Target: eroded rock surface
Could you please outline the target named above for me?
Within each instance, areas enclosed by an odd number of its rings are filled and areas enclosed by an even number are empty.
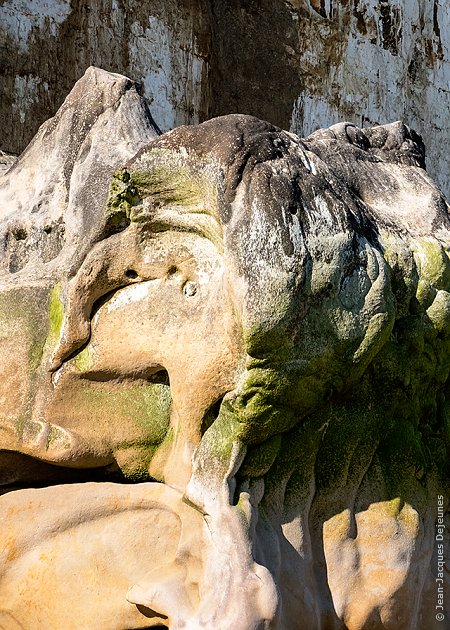
[[[303,136],[344,119],[365,127],[402,119],[427,139],[427,168],[445,194],[449,196],[450,143],[450,6],[447,0],[242,0],[97,0],[93,3],[64,0],[4,0],[0,6],[0,59],[3,80],[0,86],[0,117],[4,122],[0,148],[17,153],[24,149],[42,122],[52,115],[90,64],[131,76],[142,83],[144,95],[150,102],[155,119],[164,131],[181,124],[194,124],[215,116],[236,112],[249,113]]]
[[[32,144],[3,177],[0,195],[3,240],[0,303],[0,350],[2,369],[0,400],[0,624],[3,628],[114,630],[154,627],[226,630],[393,629],[427,630],[436,626],[437,528],[448,507],[448,414],[450,355],[450,224],[447,203],[424,169],[424,148],[420,137],[401,122],[362,130],[347,122],[319,131],[304,139],[251,116],[230,115],[160,135],[132,81],[91,68],[53,119],[43,126]]]

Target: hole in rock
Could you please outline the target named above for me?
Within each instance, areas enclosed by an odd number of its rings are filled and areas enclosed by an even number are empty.
[[[114,213],[110,214],[102,231],[100,235],[99,240],[105,239],[115,234],[123,231],[129,226],[131,222],[124,211],[119,211]]]
[[[169,373],[163,368],[158,368],[156,371],[154,367],[135,371],[128,373],[113,369],[109,370],[92,370],[85,372],[82,376],[83,380],[98,382],[98,383],[114,381],[126,383],[132,381],[145,381],[150,383],[161,384],[170,386]]]
[[[151,628],[153,630],[169,630],[168,626],[161,623],[161,620],[166,620],[167,616],[156,611],[142,604],[136,604],[136,608],[141,614],[150,619],[153,618],[157,625],[146,626],[140,630],[147,630]]]
[[[223,402],[223,397],[221,397],[210,406],[203,417],[201,425],[201,435],[203,436],[206,431],[207,431],[217,418],[219,414],[222,402]]]
[[[132,269],[128,269],[127,271],[126,269],[125,275],[127,278],[134,279],[138,277],[138,273],[134,270]]]
[[[189,282],[186,282],[183,288],[183,292],[185,296],[189,297],[193,297],[197,292],[197,284],[191,281],[187,281]]]
[[[147,380],[153,383],[166,384],[164,385],[170,386],[170,384],[169,375],[167,371],[168,370],[162,369],[153,373],[151,376],[147,378]]]
[[[24,228],[18,227],[11,230],[6,237],[6,250],[8,269],[10,273],[15,273],[24,268],[29,261],[31,250],[27,241],[28,235],[27,231]]]
[[[43,226],[43,234],[39,234],[37,239],[40,256],[45,264],[46,263],[51,261],[59,255],[65,242],[65,225],[61,222],[56,222],[55,224]]]
[[[27,238],[27,233],[25,229],[23,228],[18,228],[13,231],[13,235],[14,237],[17,241],[24,240]]]

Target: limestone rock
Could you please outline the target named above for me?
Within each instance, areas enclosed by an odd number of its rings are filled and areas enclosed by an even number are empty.
[[[347,122],[319,131],[304,139],[251,116],[232,114],[158,135],[147,109],[129,79],[92,69],[3,179],[0,212],[4,233],[15,237],[15,251],[4,247],[1,278],[0,505],[0,621],[6,628],[112,630],[161,626],[176,630],[294,630],[322,628],[427,630],[436,624],[435,579],[441,572],[436,532],[448,543],[448,413],[450,354],[450,222],[447,203],[425,170],[422,139],[401,122],[363,130]],[[40,239],[30,237],[51,221],[66,225],[60,250],[47,260]],[[87,121],[79,133],[67,134],[68,121]]]
[[[17,153],[23,150],[42,122],[51,117],[88,66],[95,65],[133,77],[142,83],[145,97],[150,101],[154,118],[163,131],[184,124],[194,124],[215,116],[236,112],[252,114],[303,136],[346,119],[363,128],[401,119],[427,139],[428,169],[446,195],[450,194],[448,175],[450,168],[450,7],[447,0],[351,0],[249,0],[241,3],[236,0],[97,0],[95,4],[65,0],[4,0],[0,7],[0,59],[3,80],[0,86],[0,118],[4,121],[1,148]]]
[[[5,175],[0,193],[1,215],[3,227],[3,260],[13,274],[26,267],[25,274],[42,275],[49,269],[66,265],[76,250],[82,249],[80,239],[88,248],[97,237],[98,220],[107,196],[111,175],[115,169],[158,133],[145,101],[139,94],[136,84],[124,77],[90,67],[74,88],[54,118],[43,124],[31,144]]]

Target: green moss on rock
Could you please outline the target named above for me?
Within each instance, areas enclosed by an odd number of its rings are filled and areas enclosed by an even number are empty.
[[[50,334],[53,340],[59,339],[64,319],[64,307],[61,299],[61,285],[57,283],[53,288],[50,293],[49,310]]]

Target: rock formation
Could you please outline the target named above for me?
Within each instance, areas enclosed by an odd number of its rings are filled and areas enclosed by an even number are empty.
[[[302,136],[345,119],[364,127],[402,119],[427,139],[427,168],[446,195],[450,195],[450,9],[448,0],[140,0],[45,0],[3,0],[0,4],[0,65],[3,71],[0,86],[0,119],[4,121],[0,149],[18,153],[26,147],[41,123],[54,114],[75,83],[90,64],[131,76],[142,83],[144,95],[150,100],[154,118],[164,131],[176,126],[197,123],[215,116],[236,112],[252,114]]]
[[[6,630],[127,630],[152,627],[197,630],[397,629],[422,630],[441,626],[436,620],[438,557],[436,530],[443,533],[449,493],[450,222],[447,203],[426,172],[422,139],[401,122],[364,129],[347,122],[317,131],[305,139],[251,116],[232,114],[160,134],[143,99],[130,79],[91,68],[74,88],[54,118],[44,124],[27,150],[3,175],[0,196],[1,231],[0,338],[0,627]]]

